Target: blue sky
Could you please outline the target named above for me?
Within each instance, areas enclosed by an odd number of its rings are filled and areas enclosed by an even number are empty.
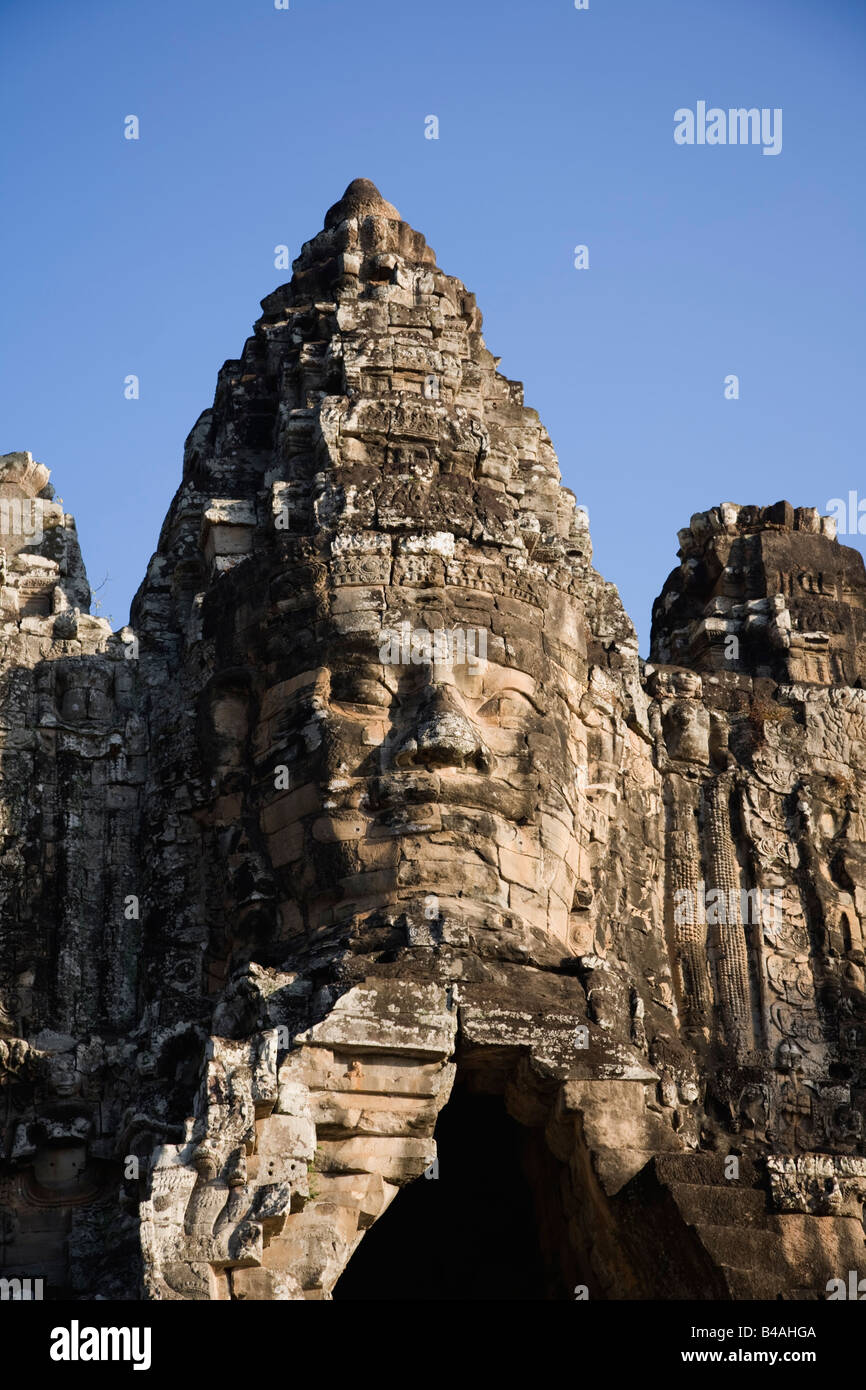
[[[51,468],[57,492],[76,516],[88,571],[104,614],[123,624],[180,476],[183,438],[212,398],[218,366],[239,353],[265,295],[288,276],[274,268],[274,246],[285,242],[294,256],[353,177],[370,177],[436,250],[440,265],[478,295],[486,342],[550,430],[566,482],[589,509],[597,568],[617,584],[647,652],[651,603],[676,560],[676,532],[693,513],[723,500],[820,506],[852,489],[866,497],[863,442],[866,204],[862,148],[866,7],[861,0],[595,0],[582,12],[569,0],[441,0],[434,5],[385,0],[294,0],[281,12],[268,0],[149,0],[136,4],[0,0],[0,177],[6,195],[0,233],[4,319],[0,381],[0,452],[26,448]],[[676,146],[673,112],[703,100],[710,106],[783,108],[783,151],[775,158],[752,146]],[[124,400],[123,379],[132,372],[141,380],[140,400]],[[122,138],[127,114],[140,116],[141,140]],[[589,270],[573,268],[575,245],[589,246]],[[424,139],[425,116],[439,116],[439,140]],[[739,376],[740,399],[725,400],[724,380]]]

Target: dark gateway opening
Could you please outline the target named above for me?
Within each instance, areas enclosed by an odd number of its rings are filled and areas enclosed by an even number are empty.
[[[557,1165],[551,1157],[548,1170],[543,1137],[511,1120],[500,1097],[471,1093],[457,1086],[437,1122],[438,1178],[419,1178],[404,1189],[365,1236],[334,1289],[334,1300],[545,1300],[570,1298],[567,1281],[542,1252],[539,1233],[545,1226],[526,1171],[543,1171],[557,1189]]]

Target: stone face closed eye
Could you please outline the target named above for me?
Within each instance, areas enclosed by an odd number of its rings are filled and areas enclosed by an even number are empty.
[[[486,701],[477,712],[480,717],[492,720],[497,719],[504,721],[539,715],[538,706],[521,691],[506,689]]]

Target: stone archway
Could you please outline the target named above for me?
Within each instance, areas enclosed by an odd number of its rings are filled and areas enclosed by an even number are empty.
[[[474,1093],[458,1081],[436,1124],[436,1177],[417,1179],[404,1188],[359,1244],[332,1293],[335,1300],[546,1300],[572,1298],[572,1283],[551,1237],[549,1214],[551,1203],[558,1206],[558,1193],[549,1189],[550,1167],[559,1167],[548,1152],[541,1132],[523,1127],[507,1113],[502,1096]]]

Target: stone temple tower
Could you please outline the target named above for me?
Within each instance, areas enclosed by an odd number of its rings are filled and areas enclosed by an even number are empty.
[[[586,516],[562,484],[550,437],[484,344],[476,301],[368,180],[353,181],[274,294],[186,442],[182,480],[123,632],[91,617],[72,521],[50,499],[46,470],[23,454],[3,459],[0,505],[41,501],[41,532],[6,545],[0,630],[0,734],[2,738],[0,920],[0,1266],[12,1276],[44,1277],[57,1297],[154,1299],[569,1298],[582,1285],[593,1299],[815,1297],[863,1261],[866,851],[863,563],[813,510],[724,504],[693,517],[654,613],[652,661],[644,663],[616,590],[593,570]]]

